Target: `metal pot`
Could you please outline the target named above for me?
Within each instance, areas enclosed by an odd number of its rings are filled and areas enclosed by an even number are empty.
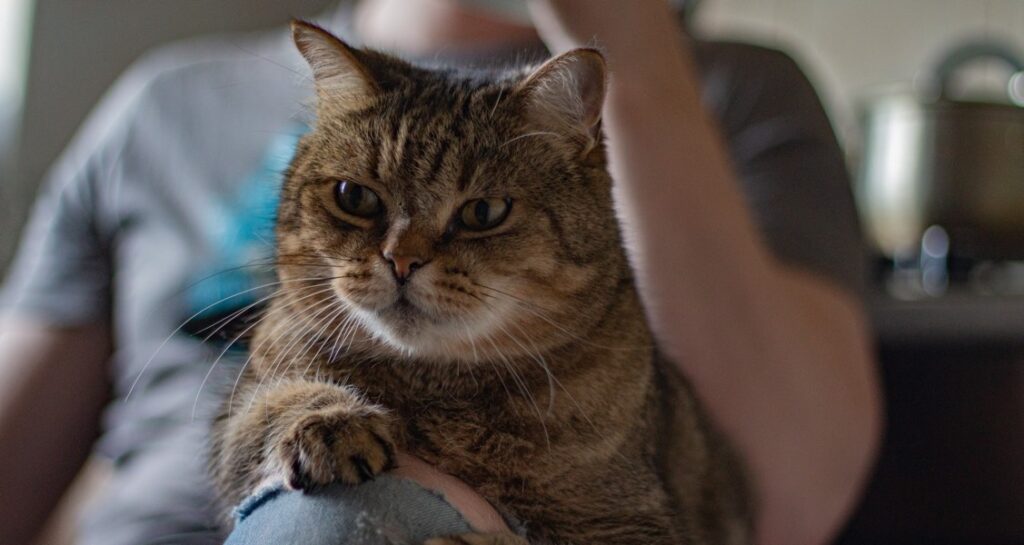
[[[917,255],[926,229],[938,225],[948,236],[950,255],[970,259],[1024,259],[1024,97],[1018,96],[1024,88],[1024,61],[1009,48],[992,42],[973,42],[953,49],[932,69],[931,96],[920,93],[889,94],[874,100],[866,111],[864,157],[857,187],[859,206],[870,238],[884,255],[897,258]],[[996,59],[1013,69],[1007,102],[958,100],[951,97],[952,81],[967,63]]]

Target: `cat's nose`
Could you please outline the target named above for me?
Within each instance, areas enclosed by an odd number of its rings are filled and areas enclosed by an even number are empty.
[[[412,274],[416,270],[423,266],[425,262],[422,258],[414,256],[396,255],[391,252],[384,252],[383,256],[390,262],[394,276],[400,285],[404,284]]]

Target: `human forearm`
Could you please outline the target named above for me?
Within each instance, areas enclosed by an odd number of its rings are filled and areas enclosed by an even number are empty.
[[[822,543],[849,508],[872,455],[877,435],[878,403],[862,315],[852,298],[819,278],[784,266],[769,254],[751,220],[717,136],[704,114],[681,105],[678,112],[644,111],[646,105],[658,103],[621,88],[611,93],[607,120],[620,210],[625,222],[642,295],[661,347],[683,366],[716,417],[745,453],[760,494],[759,535],[762,543]]]
[[[782,269],[765,288],[772,290],[751,303],[746,311],[762,329],[745,331],[733,338],[749,344],[745,360],[730,361],[733,375],[708,373],[703,382],[719,382],[706,389],[730,398],[717,404],[737,442],[741,442],[757,482],[763,507],[758,520],[761,545],[826,543],[849,513],[862,488],[876,452],[881,429],[880,396],[864,320],[859,306],[845,293],[803,271]]]
[[[657,104],[621,88],[611,93],[607,122],[611,140],[610,151],[617,182],[617,198],[624,220],[641,291],[661,347],[685,368],[714,415],[747,455],[763,506],[758,523],[760,543],[822,543],[849,508],[872,455],[877,433],[877,399],[862,317],[853,299],[820,279],[783,266],[768,253],[752,223],[715,133],[701,111],[645,112],[643,104]]]
[[[752,471],[762,509],[758,521],[760,543],[823,543],[849,509],[872,457],[878,433],[878,397],[863,317],[854,299],[826,281],[785,266],[770,254],[753,222],[717,127],[702,107],[696,72],[673,16],[664,1],[538,0],[539,23],[545,40],[558,49],[596,43],[608,54],[613,77],[605,110],[605,124],[616,195],[641,293],[662,349],[680,363],[723,428],[740,447]]]
[[[105,365],[109,352],[108,335],[104,327],[98,326],[73,330],[59,330],[19,320],[0,320],[0,482],[4,491],[0,496],[0,545],[29,543],[42,525],[87,456],[99,428],[99,414],[108,394]]]
[[[562,48],[576,47],[596,40],[609,59],[611,81],[604,116],[611,170],[615,181],[616,199],[648,311],[654,318],[654,325],[669,324],[688,333],[686,338],[661,341],[686,345],[687,354],[721,350],[714,338],[722,321],[732,319],[730,310],[749,303],[750,291],[758,289],[764,270],[772,266],[740,193],[719,134],[702,107],[694,71],[673,16],[665,1],[643,0],[626,3],[600,2],[600,7],[587,0],[553,0],[549,3],[568,23],[555,29],[541,29],[545,39]],[[685,308],[661,296],[676,293],[685,296]],[[697,309],[710,311],[712,315],[702,315]]]

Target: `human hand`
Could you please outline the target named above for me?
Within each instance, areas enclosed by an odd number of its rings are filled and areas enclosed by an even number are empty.
[[[390,474],[413,481],[427,489],[443,495],[446,501],[460,513],[475,531],[485,534],[498,534],[509,533],[510,530],[494,507],[465,483],[453,476],[442,472],[418,458],[400,451],[396,456],[396,466]]]

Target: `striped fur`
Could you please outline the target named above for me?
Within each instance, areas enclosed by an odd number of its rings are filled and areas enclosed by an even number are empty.
[[[329,74],[318,85],[317,126],[302,142],[285,180],[278,220],[279,275],[284,284],[255,332],[251,359],[215,424],[212,467],[226,506],[235,504],[267,480],[282,480],[305,491],[336,481],[357,483],[391,467],[394,450],[405,450],[466,481],[501,511],[526,524],[526,536],[461,536],[431,543],[627,545],[748,543],[750,513],[736,460],[708,424],[684,378],[657,356],[622,245],[597,119],[604,82],[603,63],[593,50],[571,52],[534,71],[487,74],[422,69],[373,51],[352,49],[312,25],[296,24],[296,38],[317,73]],[[511,211],[503,224],[483,234],[453,224],[463,203],[478,198],[511,199]],[[340,179],[361,184],[379,194],[383,210],[377,218],[358,218],[340,209],[333,195]],[[426,262],[400,287],[384,254],[394,248],[418,254]],[[339,80],[346,92],[331,94]]]

